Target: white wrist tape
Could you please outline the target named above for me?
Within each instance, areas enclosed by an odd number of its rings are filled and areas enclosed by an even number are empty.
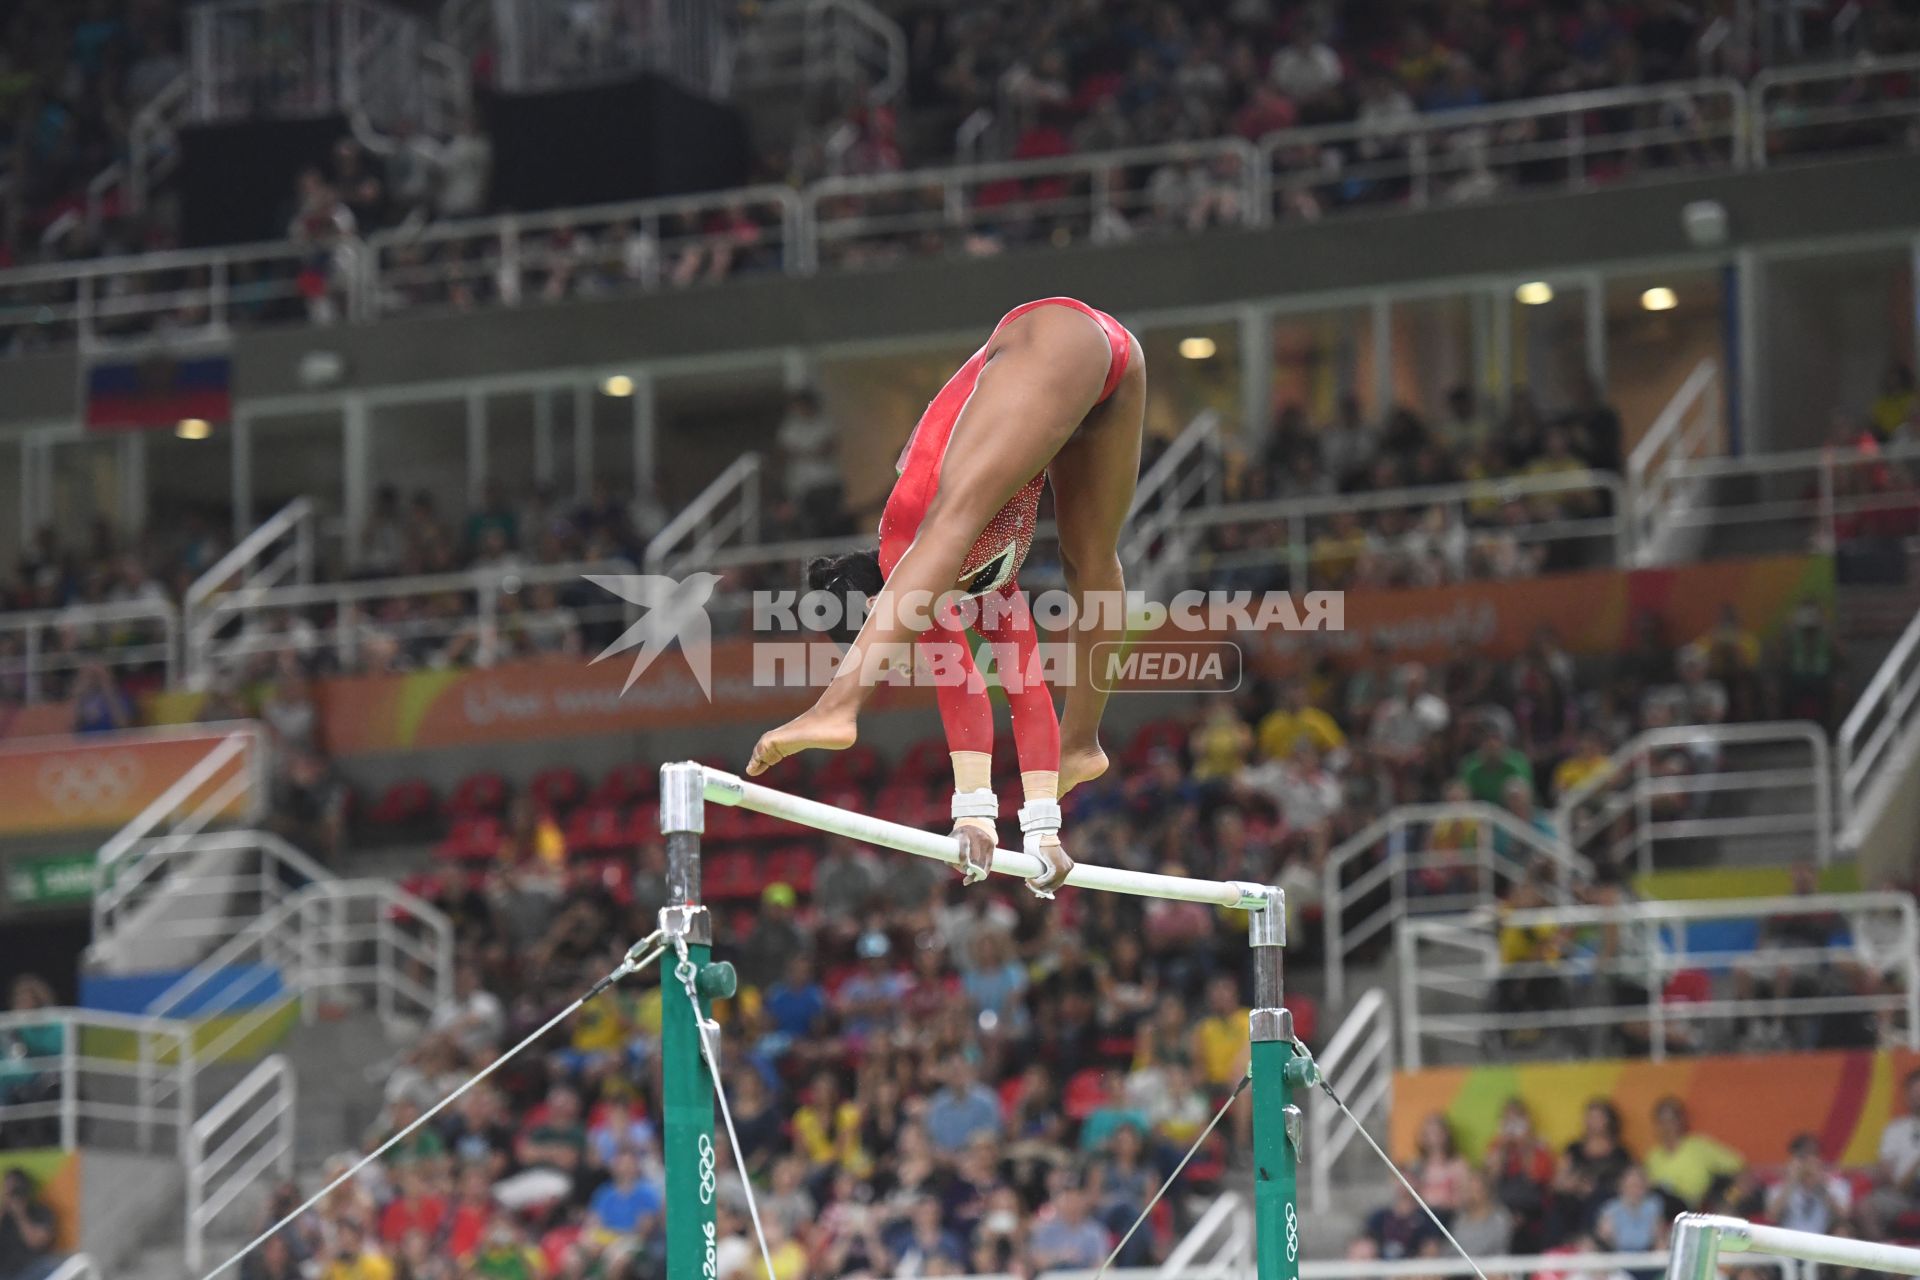
[[[970,791],[956,791],[952,796],[951,817],[956,820],[963,818],[979,818],[996,819],[999,812],[999,801],[995,792],[989,788]]]
[[[1029,836],[1058,833],[1062,825],[1062,811],[1058,801],[1051,799],[1032,799],[1021,806],[1018,816],[1022,832]]]

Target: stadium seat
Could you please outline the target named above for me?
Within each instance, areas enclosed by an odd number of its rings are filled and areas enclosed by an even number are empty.
[[[499,819],[490,815],[473,815],[457,818],[447,837],[435,848],[435,856],[442,859],[459,862],[489,861],[497,857],[505,834],[504,829]]]
[[[499,814],[505,810],[509,790],[505,778],[497,772],[481,771],[466,777],[457,785],[448,802],[448,812],[455,817],[461,817],[482,814]]]
[[[1099,1067],[1089,1067],[1076,1072],[1068,1081],[1063,1094],[1062,1105],[1066,1115],[1075,1120],[1085,1120],[1097,1110],[1107,1105],[1111,1097],[1106,1081],[1107,1071]]]
[[[373,826],[390,829],[417,826],[434,816],[437,806],[436,795],[427,783],[418,779],[408,779],[393,784],[383,793],[368,813],[367,820]]]
[[[902,783],[917,782],[924,787],[948,780],[950,776],[950,755],[944,737],[930,737],[915,743],[905,751],[891,772],[892,781]]]
[[[1145,765],[1153,752],[1160,749],[1179,751],[1183,748],[1188,736],[1188,727],[1180,721],[1170,719],[1152,722],[1141,727],[1129,741],[1121,756],[1122,762],[1130,769],[1136,769]]]
[[[568,850],[575,856],[590,855],[622,849],[628,844],[620,810],[603,806],[587,806],[575,810],[568,822],[565,833]]]
[[[584,778],[578,770],[567,766],[559,766],[542,771],[534,776],[529,785],[529,793],[537,804],[550,812],[563,813],[579,803],[585,791]]]
[[[867,787],[880,774],[881,762],[879,755],[872,747],[861,744],[844,751],[829,753],[808,781],[809,789],[820,791]]]
[[[587,797],[587,802],[596,805],[622,806],[638,799],[658,795],[658,767],[646,762],[633,762],[616,766],[606,774]]]

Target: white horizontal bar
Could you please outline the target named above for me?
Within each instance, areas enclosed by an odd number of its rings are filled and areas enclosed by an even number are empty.
[[[1920,1276],[1920,1249],[1861,1239],[1836,1237],[1752,1223],[1738,1218],[1682,1214],[1679,1223],[1711,1230],[1718,1236],[1722,1253],[1761,1253],[1831,1264]]]
[[[748,810],[956,866],[963,860],[960,845],[953,837],[854,812],[752,783],[726,772],[702,766],[704,794],[707,801]],[[1256,910],[1264,907],[1270,892],[1279,892],[1251,882],[1222,882],[1077,863],[1065,882],[1068,886],[1144,897],[1188,901],[1241,910]],[[1048,869],[1037,856],[1003,846],[994,853],[992,871],[1030,880]]]

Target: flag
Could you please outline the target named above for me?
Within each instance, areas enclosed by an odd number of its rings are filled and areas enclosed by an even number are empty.
[[[181,358],[160,351],[143,358],[100,362],[88,368],[86,391],[86,427],[93,431],[121,431],[173,426],[183,419],[198,418],[217,423],[230,419],[232,406],[231,384],[232,362],[228,354],[203,355]]]

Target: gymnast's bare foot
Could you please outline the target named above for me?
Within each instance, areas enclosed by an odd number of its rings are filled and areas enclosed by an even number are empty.
[[[846,750],[857,741],[857,723],[854,715],[823,708],[817,705],[784,725],[767,732],[758,741],[746,769],[747,776],[757,776],[789,756],[805,750]]]
[[[1103,776],[1109,765],[1108,757],[1096,742],[1088,747],[1076,748],[1063,747],[1060,760],[1059,793],[1062,798],[1076,786]]]

